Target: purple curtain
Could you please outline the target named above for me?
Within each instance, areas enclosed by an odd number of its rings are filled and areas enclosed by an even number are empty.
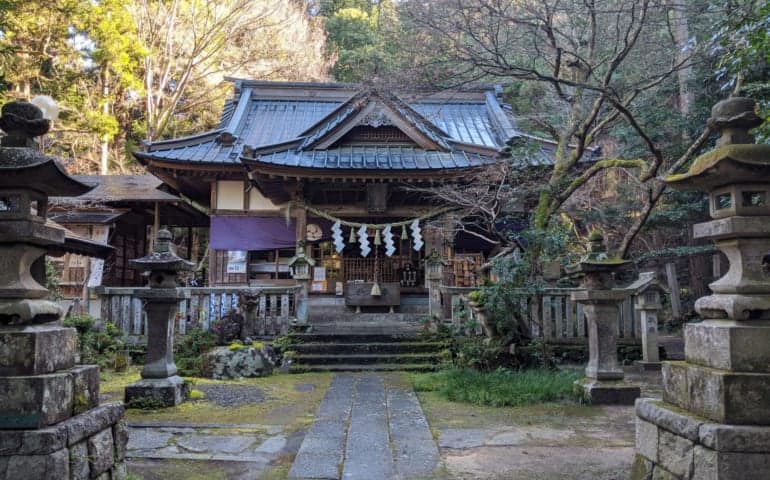
[[[288,226],[284,217],[225,216],[212,216],[210,227],[210,248],[217,250],[265,250],[287,248],[294,248],[296,244],[295,233],[296,233],[295,220],[291,219]]]

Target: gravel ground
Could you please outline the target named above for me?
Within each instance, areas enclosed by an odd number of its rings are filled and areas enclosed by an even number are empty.
[[[265,395],[260,389],[254,386],[244,385],[226,385],[209,384],[205,385],[198,385],[194,388],[203,392],[206,400],[218,406],[225,407],[236,407],[250,404],[265,402]]]

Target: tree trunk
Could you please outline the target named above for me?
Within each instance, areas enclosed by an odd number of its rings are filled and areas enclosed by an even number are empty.
[[[681,65],[684,61],[684,66],[677,70],[677,76],[679,87],[679,110],[682,116],[686,117],[690,115],[695,101],[695,96],[691,87],[694,78],[694,74],[692,66],[688,59],[691,54],[688,45],[690,35],[689,30],[689,24],[685,4],[679,3],[679,0],[668,0],[671,7],[670,14],[670,19],[672,26],[672,33],[677,49],[677,63]],[[683,136],[686,140],[689,140],[689,136],[684,129]]]

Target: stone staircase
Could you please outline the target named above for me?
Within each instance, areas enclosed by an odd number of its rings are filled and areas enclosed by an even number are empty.
[[[437,369],[441,362],[447,346],[445,342],[429,341],[416,334],[334,333],[308,333],[295,335],[297,342],[288,348],[296,353],[289,371],[295,373],[326,371],[429,371]]]
[[[446,355],[447,344],[443,342],[429,340],[422,334],[423,328],[419,321],[427,314],[427,297],[404,297],[398,313],[377,312],[355,313],[344,305],[343,299],[338,297],[310,298],[310,332],[293,335],[294,343],[287,348],[295,353],[290,371],[296,373],[322,371],[425,371],[437,369],[441,362],[442,355]]]

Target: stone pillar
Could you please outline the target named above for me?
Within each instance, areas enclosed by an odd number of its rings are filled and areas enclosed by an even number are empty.
[[[124,456],[127,437],[122,403],[99,405],[99,368],[95,365],[75,365],[77,339],[76,330],[62,327],[59,322],[62,312],[58,305],[46,299],[48,292],[36,279],[31,270],[51,247],[64,244],[64,230],[46,225],[45,213],[48,195],[77,196],[91,189],[69,177],[53,159],[39,152],[35,138],[46,133],[51,125],[38,108],[26,102],[12,102],[3,106],[0,126],[6,133],[0,144],[0,479],[48,480],[53,479],[107,478],[120,479],[126,476]]]
[[[643,360],[635,362],[645,370],[660,370],[658,332],[658,312],[662,309],[661,296],[668,291],[659,280],[655,271],[640,273],[639,279],[627,288],[635,295],[635,309],[640,312],[640,329],[643,353]]]
[[[443,314],[441,303],[441,292],[440,288],[443,278],[443,269],[447,263],[441,257],[435,249],[425,260],[425,280],[428,291],[429,305],[429,315],[434,318],[443,321],[441,317]]]
[[[582,275],[581,284],[582,290],[571,293],[571,299],[583,305],[588,325],[589,359],[586,369],[586,378],[577,381],[576,385],[587,402],[595,404],[631,404],[640,394],[639,387],[623,382],[624,373],[617,359],[617,334],[620,315],[620,305],[628,296],[627,291],[614,289],[613,272],[627,262],[607,257],[602,234],[595,231],[590,236],[590,251],[579,263],[567,268],[567,273]]]
[[[687,173],[670,176],[666,181],[675,189],[708,191],[712,221],[694,225],[694,238],[713,238],[718,249],[726,254],[731,266],[727,274],[710,285],[713,294],[699,299],[694,307],[704,321],[685,325],[685,362],[663,362],[663,402],[644,399],[637,402],[637,453],[631,478],[635,480],[654,478],[728,480],[756,480],[770,478],[770,145],[754,145],[749,129],[763,122],[754,112],[754,102],[744,98],[730,98],[714,106],[710,123],[722,132],[717,149],[696,159]]]
[[[181,403],[188,397],[190,388],[188,383],[178,376],[173,354],[175,313],[177,309],[178,302],[186,297],[186,291],[177,287],[177,273],[192,269],[193,264],[177,256],[171,246],[172,234],[166,229],[159,231],[155,242],[153,254],[130,261],[132,268],[149,272],[149,288],[137,290],[136,295],[144,300],[147,314],[147,354],[145,364],[141,374],[141,380],[125,388],[125,399],[127,404],[141,402],[161,407],[175,406]]]

